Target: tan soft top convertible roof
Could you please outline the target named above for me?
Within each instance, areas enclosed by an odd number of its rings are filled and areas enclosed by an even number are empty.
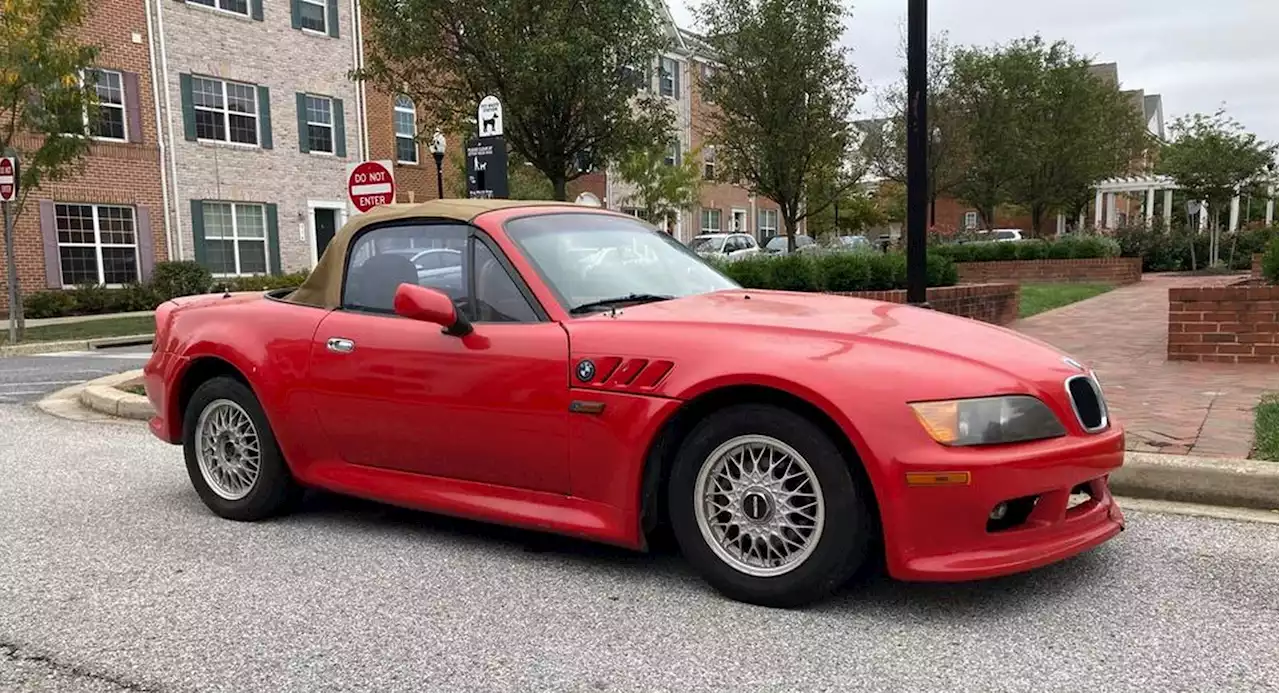
[[[383,205],[353,217],[335,234],[314,269],[300,287],[283,300],[326,308],[337,308],[341,302],[341,289],[346,257],[353,237],[358,231],[368,225],[387,221],[411,218],[443,218],[469,222],[479,215],[489,211],[515,207],[554,206],[575,206],[564,202],[495,199],[442,199],[420,203]]]

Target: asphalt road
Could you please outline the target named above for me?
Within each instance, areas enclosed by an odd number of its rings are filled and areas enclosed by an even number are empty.
[[[49,393],[87,380],[142,367],[150,355],[150,346],[124,347],[82,352],[72,352],[0,358],[0,404],[19,402],[34,402]]]
[[[1277,688],[1277,526],[1130,511],[1130,529],[1104,547],[1062,564],[1010,578],[962,585],[908,585],[873,577],[819,607],[795,611],[769,610],[724,600],[702,584],[675,554],[644,555],[319,495],[298,514],[268,523],[240,525],[207,513],[190,488],[178,450],[151,439],[139,426],[66,422],[18,404],[0,407],[0,690],[37,691],[524,691],[1259,691]]]

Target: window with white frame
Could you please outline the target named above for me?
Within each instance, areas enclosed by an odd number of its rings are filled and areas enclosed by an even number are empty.
[[[397,160],[402,163],[418,164],[418,148],[416,138],[416,110],[413,101],[406,96],[401,95],[396,98],[394,106],[394,125],[396,140],[396,152]]]
[[[778,211],[771,209],[762,209],[758,211],[757,230],[761,238],[766,238],[769,236],[777,234],[778,226]]]
[[[255,145],[259,143],[257,89],[254,85],[209,78],[192,76],[192,92],[195,115],[197,139],[203,140]]]
[[[708,63],[704,62],[700,64],[700,77],[703,84],[707,83],[713,76],[715,72],[715,68]],[[704,101],[710,103],[713,99],[708,98],[705,92],[702,92],[702,97]]]
[[[263,204],[222,202],[203,202],[203,224],[206,265],[215,276],[263,274],[269,272],[265,208]]]
[[[298,4],[300,24],[302,29],[322,33],[327,33],[327,3],[323,0],[298,0]]]
[[[675,166],[680,163],[681,155],[681,145],[679,140],[672,140],[669,144],[664,159],[664,163],[668,166]]]
[[[705,208],[701,210],[701,233],[717,233],[721,232],[721,210]]]
[[[308,147],[310,152],[334,153],[334,131],[333,102],[329,97],[306,95],[305,101]]]
[[[704,172],[703,173],[705,179],[711,180],[715,178],[715,173],[716,157],[715,147],[710,145],[704,148],[703,155]]]
[[[203,5],[212,8],[244,16],[249,16],[249,0],[187,0],[188,3]]]
[[[679,82],[680,62],[670,58],[664,57],[660,59],[659,78],[659,91],[660,95],[670,97],[675,99],[679,99]]]
[[[119,285],[140,280],[137,240],[134,211],[132,207],[110,205],[81,204],[56,204],[54,216],[62,281],[67,286],[88,283],[100,285]]]
[[[964,229],[972,229],[977,228],[978,222],[978,215],[976,211],[966,211],[964,217]]]
[[[128,137],[124,88],[122,74],[117,71],[101,69],[85,70],[85,82],[94,84],[98,100],[97,114],[95,118],[88,118],[89,132],[94,138],[125,141]]]

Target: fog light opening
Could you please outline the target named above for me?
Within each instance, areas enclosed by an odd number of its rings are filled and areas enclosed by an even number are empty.
[[[989,514],[989,519],[995,521],[1000,521],[1006,517],[1008,510],[1008,504],[1004,502],[1001,502],[994,507]]]

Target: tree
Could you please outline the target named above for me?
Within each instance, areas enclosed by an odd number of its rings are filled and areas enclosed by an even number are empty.
[[[0,6],[0,152],[19,156],[21,169],[19,198],[11,206],[12,227],[16,229],[30,193],[43,183],[62,180],[76,172],[92,144],[87,135],[97,118],[96,85],[91,75],[84,74],[95,62],[99,48],[79,42],[76,30],[86,17],[88,4],[85,0],[5,0]],[[20,283],[15,262],[13,233],[6,233],[4,238],[11,340],[22,339],[24,328]]]
[[[352,73],[354,78],[369,80],[394,93],[406,93],[425,108],[443,131],[476,133],[476,109],[480,99],[492,93],[503,103],[504,135],[511,149],[549,179],[554,199],[565,200],[567,182],[663,138],[670,129],[672,114],[655,95],[638,93],[647,68],[666,44],[654,4],[646,0],[612,0],[608,2],[556,0],[534,3],[521,0],[366,0],[368,40],[366,68]]]
[[[952,91],[953,71],[952,51],[946,37],[944,33],[932,38],[929,50],[927,120],[931,135],[927,152],[928,184],[927,194],[930,204],[930,226],[936,224],[936,201],[940,196],[954,193],[964,176],[967,155],[960,106]],[[902,79],[879,94],[880,108],[885,118],[867,123],[863,126],[866,131],[860,150],[870,170],[880,177],[906,185],[907,181],[906,152],[906,113],[907,93],[904,67]]]
[[[1270,181],[1277,150],[1277,144],[1261,141],[1255,134],[1244,131],[1243,127],[1220,108],[1212,115],[1194,114],[1177,117],[1169,128],[1170,140],[1161,150],[1157,170],[1173,178],[1191,199],[1208,202],[1212,220],[1210,242],[1210,266],[1218,265],[1218,238],[1220,225],[1216,211],[1226,209],[1233,197],[1259,183]]]
[[[698,204],[702,178],[700,149],[689,153],[682,161],[672,165],[665,162],[670,148],[659,144],[638,150],[623,158],[619,165],[619,172],[622,178],[633,186],[634,192],[627,196],[626,204],[641,211],[641,216],[651,223],[660,225],[664,220],[670,222],[675,215]]]
[[[845,11],[840,0],[704,0],[697,10],[719,66],[702,83],[703,98],[715,104],[709,113],[707,139],[716,146],[717,157],[727,169],[727,180],[741,180],[754,192],[778,204],[790,250],[795,250],[795,230],[801,220],[830,206],[860,175],[849,163],[852,142],[850,116],[862,88],[845,49],[839,43]],[[823,186],[809,186],[820,178],[830,178]]]
[[[518,200],[548,200],[554,195],[553,187],[547,177],[536,170],[516,152],[508,151],[508,198]],[[452,197],[467,198],[466,157],[465,147],[453,147],[444,163],[457,171],[457,175],[452,177],[447,183],[447,194]]]
[[[1039,35],[989,50],[971,49],[958,52],[953,89],[967,105],[965,121],[971,158],[962,188],[980,210],[988,227],[996,204],[1010,201],[1028,210],[1036,233],[1047,215],[1056,211],[1077,212],[1096,181],[1125,172],[1148,143],[1141,105],[1135,106],[1130,96],[1091,73],[1089,60],[1076,54],[1071,45],[1061,40],[1047,45]]]

